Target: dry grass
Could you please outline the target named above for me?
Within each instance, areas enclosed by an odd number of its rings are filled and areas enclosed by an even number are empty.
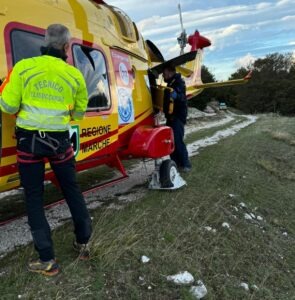
[[[276,164],[272,162],[274,161],[270,161],[263,159],[261,159],[257,161],[257,164],[263,168],[265,170],[271,173],[271,174],[278,175],[279,175],[279,171],[275,165]]]
[[[271,135],[273,139],[281,141],[287,143],[292,146],[294,146],[295,145],[295,141],[294,134],[293,135],[287,132],[275,131],[276,132],[271,132]]]
[[[264,169],[264,170],[277,177],[281,179],[286,179],[291,181],[295,181],[295,174],[294,169],[292,165],[289,165],[289,161],[283,158],[278,158],[274,157],[273,160],[260,159],[257,161],[257,165]]]

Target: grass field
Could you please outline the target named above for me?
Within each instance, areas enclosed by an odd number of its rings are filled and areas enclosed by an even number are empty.
[[[222,141],[218,144],[201,150],[199,155],[192,159],[193,171],[184,176],[189,186],[173,192],[148,191],[142,199],[125,205],[124,209],[117,210],[111,209],[106,206],[92,212],[94,231],[92,243],[92,259],[88,262],[78,262],[72,249],[71,223],[68,223],[53,233],[57,257],[62,267],[62,272],[56,278],[47,278],[26,272],[25,265],[29,257],[34,255],[32,246],[24,247],[5,257],[0,263],[0,299],[168,299],[194,299],[190,292],[190,286],[179,286],[167,281],[166,276],[185,271],[191,272],[196,281],[201,279],[209,291],[205,299],[275,299],[286,300],[295,299],[295,197],[295,119],[275,116],[261,116],[256,123],[242,130],[236,135]],[[188,140],[198,138],[197,134],[206,137],[208,133],[200,132],[188,137]],[[144,265],[140,260],[142,255],[148,256],[151,260]],[[250,286],[248,291],[241,287],[240,283],[246,283]]]

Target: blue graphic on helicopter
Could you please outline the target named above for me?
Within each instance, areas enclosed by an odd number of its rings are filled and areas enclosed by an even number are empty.
[[[120,124],[129,123],[134,121],[134,114],[132,98],[130,89],[120,87],[119,89],[118,87],[119,104],[118,108],[119,116],[119,122]]]

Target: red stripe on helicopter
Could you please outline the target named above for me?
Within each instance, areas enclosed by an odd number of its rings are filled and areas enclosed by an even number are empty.
[[[15,173],[18,171],[16,162],[12,164],[5,166],[0,166],[0,177],[3,176],[7,176]],[[16,147],[8,147],[2,149],[2,157],[8,157],[6,156],[16,155]],[[90,143],[90,142],[93,143],[99,141],[97,140],[102,140],[106,139],[110,137],[118,132],[117,128],[116,130],[113,131],[96,139],[87,142]],[[97,151],[94,153],[98,156],[101,155],[102,150],[106,150],[104,149],[102,149]],[[109,151],[110,150],[109,146],[105,149]],[[84,144],[83,142],[82,146]]]
[[[135,115],[135,119],[137,119],[143,115],[150,110],[152,109],[149,108],[147,109],[143,112],[140,114],[136,116]],[[148,117],[152,114],[152,110],[151,113]]]
[[[147,113],[150,109],[149,107],[148,109],[147,109],[141,113],[139,115],[135,116],[135,120],[137,120],[142,116]],[[123,128],[125,126],[130,124],[122,124],[118,126],[120,127],[118,128]],[[152,114],[152,110],[151,112],[146,118],[146,119],[152,116],[153,112]],[[154,123],[153,124],[149,124],[149,125],[153,125]],[[137,123],[136,126],[138,125]]]
[[[98,156],[108,155],[116,152],[118,144],[116,141],[105,148],[101,149],[102,150],[95,151],[95,153],[88,157],[83,160],[78,161],[77,163],[82,163],[86,161],[91,157],[96,157],[94,156],[100,157]],[[8,176],[14,174],[18,172],[17,164],[16,163],[5,166],[1,166],[0,169],[0,177],[4,176]]]
[[[1,156],[2,158],[14,155],[16,155],[16,146],[12,146],[14,147],[7,147],[2,149]],[[100,137],[100,138],[104,139],[107,138],[112,135],[117,133],[118,131],[117,129],[105,135]],[[81,133],[80,136],[81,138]]]
[[[0,167],[0,177],[3,176],[5,176],[13,174],[17,172],[18,171],[17,164],[13,164],[9,165]]]
[[[3,148],[1,153],[1,157],[5,157],[9,156],[16,155],[16,146],[11,147]]]

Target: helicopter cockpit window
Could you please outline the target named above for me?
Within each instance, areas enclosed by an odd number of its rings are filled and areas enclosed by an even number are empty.
[[[136,32],[136,28],[135,25],[127,15],[121,10],[116,7],[112,7],[114,13],[116,17],[122,36],[126,38],[131,41],[136,42],[134,41],[138,40],[138,36]]]
[[[16,29],[11,32],[11,44],[12,48],[13,64],[15,64],[22,59],[27,58],[29,58],[41,55],[40,49],[44,44],[44,36],[35,33],[29,32],[22,30]]]
[[[73,45],[73,53],[74,63],[77,68],[81,71],[85,79],[87,87],[89,100],[88,105],[87,111],[98,111],[105,110],[109,109],[111,104],[110,99],[109,85],[108,80],[105,60],[104,57],[100,51],[87,47],[80,45]]]

